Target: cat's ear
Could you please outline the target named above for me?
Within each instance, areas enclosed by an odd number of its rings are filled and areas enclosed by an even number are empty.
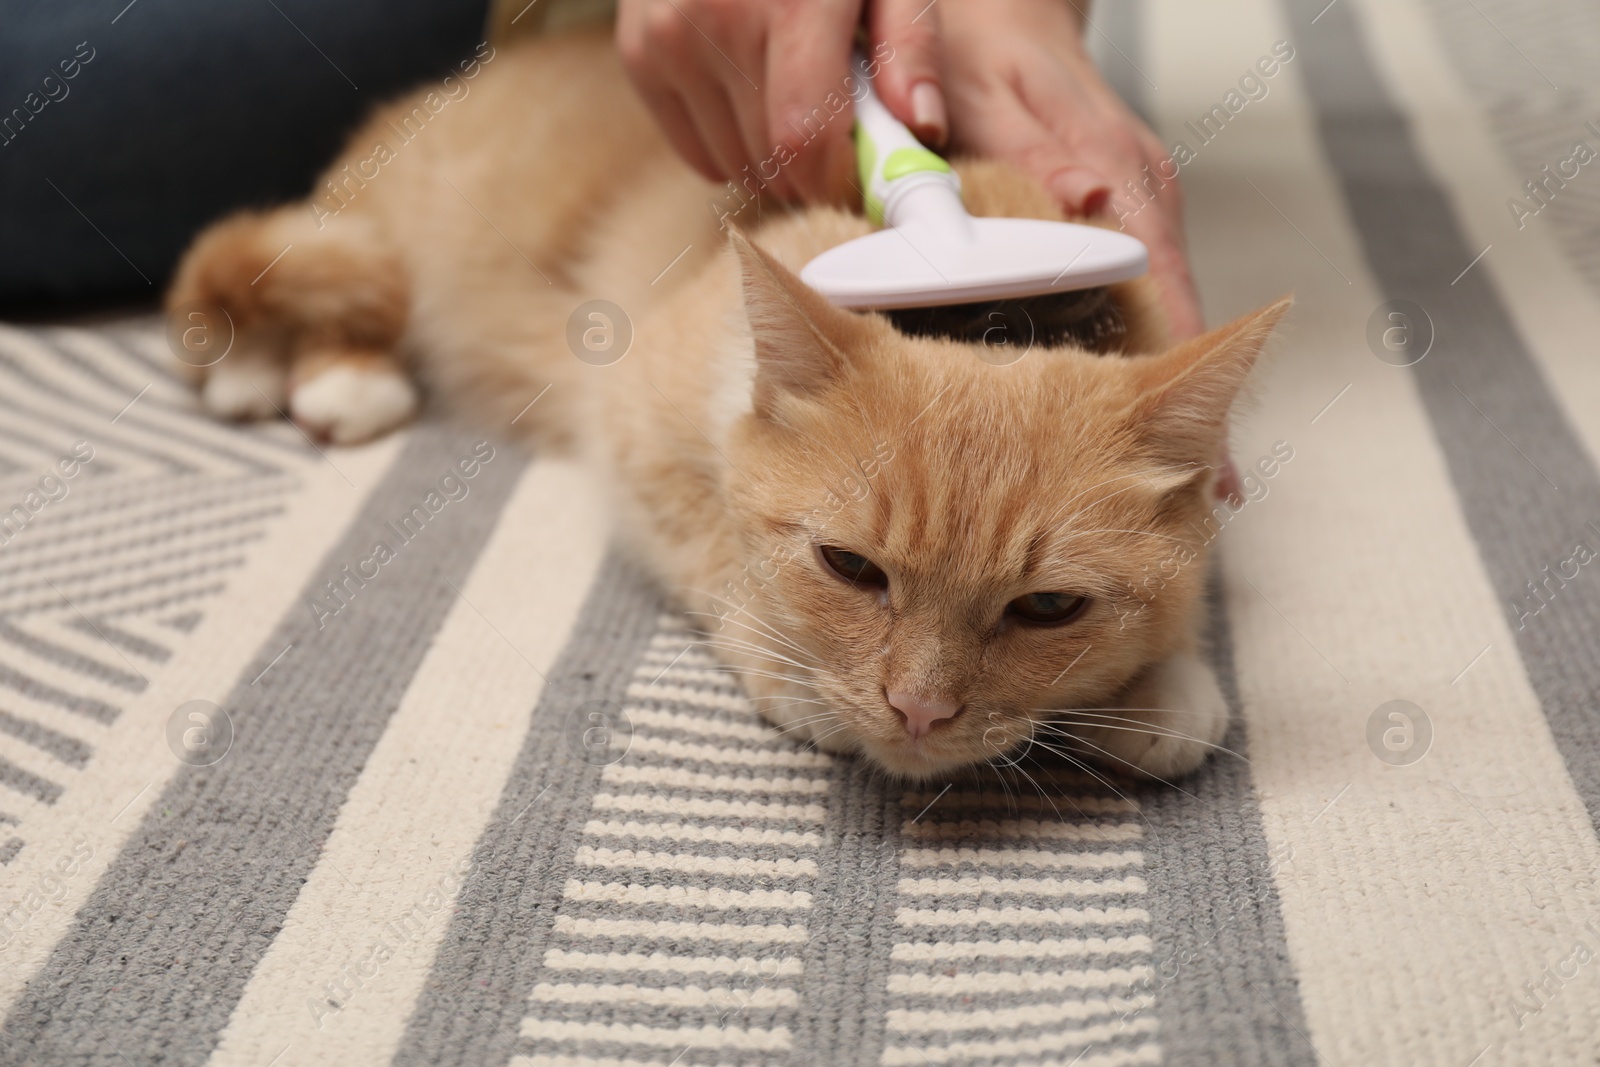
[[[802,395],[819,391],[842,378],[850,349],[864,340],[865,323],[857,316],[835,307],[735,228],[729,238],[739,260],[745,309],[753,334],[757,368],[754,396],[755,412],[762,417],[770,417],[775,403],[784,395]]]
[[[1161,464],[1173,471],[1169,484],[1173,489],[1193,478],[1184,471],[1198,472],[1218,460],[1224,446],[1229,412],[1240,393],[1269,335],[1293,302],[1288,296],[1200,336],[1180,343],[1161,355],[1140,359],[1134,372],[1138,394],[1128,410],[1136,429]]]

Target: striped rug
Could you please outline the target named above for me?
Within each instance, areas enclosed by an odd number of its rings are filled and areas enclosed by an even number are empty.
[[[1234,449],[1244,463],[1286,444],[1294,456],[1219,536],[1208,650],[1237,716],[1224,754],[1174,788],[1134,788],[1060,770],[894,788],[856,764],[803,750],[766,726],[645,577],[611,550],[599,494],[579,468],[507,447],[493,430],[430,422],[367,448],[318,451],[288,426],[217,426],[161,367],[165,341],[154,317],[0,331],[0,1064],[478,1067],[1357,1065],[1593,1065],[1600,1036],[1600,578],[1579,548],[1600,549],[1600,162],[1564,167],[1580,141],[1600,152],[1595,11],[1577,0],[1243,0],[1229,7],[1140,0],[1091,12],[1105,68],[1170,146],[1182,140],[1191,248],[1210,319],[1223,320],[1293,289],[1298,303]]]

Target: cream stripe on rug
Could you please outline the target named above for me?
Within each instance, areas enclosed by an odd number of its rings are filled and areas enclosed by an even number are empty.
[[[552,664],[565,644],[600,562],[605,544],[605,521],[588,477],[569,463],[541,460],[527,469],[396,713],[340,813],[337,824],[275,941],[255,970],[210,1062],[214,1065],[381,1063],[392,1058],[447,922],[476,843],[500,796]]]
[[[1218,321],[1293,287],[1299,295],[1278,365],[1266,375],[1262,407],[1238,436],[1235,455],[1246,464],[1282,439],[1296,448],[1295,459],[1231,528],[1223,554],[1240,683],[1267,833],[1275,848],[1293,852],[1277,875],[1289,947],[1300,979],[1311,1044],[1330,1062],[1467,1064],[1491,1042],[1492,1008],[1569,947],[1583,919],[1574,903],[1600,852],[1519,660],[1464,521],[1427,415],[1407,372],[1380,362],[1366,349],[1364,325],[1380,301],[1318,147],[1298,68],[1292,60],[1187,169],[1196,267]],[[1223,20],[1207,9],[1161,2],[1149,19],[1166,91],[1189,101],[1222,97],[1275,41],[1291,36],[1274,6],[1252,2]],[[1368,720],[1376,708],[1397,697],[1424,706],[1436,733],[1431,752],[1412,766],[1386,766],[1368,746]],[[1573,1042],[1585,1006],[1576,994],[1548,1009],[1555,1016],[1525,1062],[1574,1062],[1585,1048]],[[1497,803],[1491,824],[1463,793],[1500,791],[1481,770],[1496,767],[1526,787]],[[1193,115],[1158,111],[1158,120],[1174,137]],[[1259,27],[1260,40],[1235,33],[1238,24]],[[1297,24],[1296,37],[1319,32]]]
[[[8,913],[60,882],[60,896],[33,909],[5,946],[6,965],[0,969],[0,1013],[7,1008],[65,931],[130,834],[137,829],[169,779],[188,768],[176,759],[166,743],[167,720],[179,706],[192,699],[224,700],[284,614],[293,608],[300,589],[399,453],[400,437],[365,448],[340,452],[339,470],[313,460],[305,466],[302,490],[284,498],[286,512],[269,526],[266,539],[255,546],[248,563],[228,579],[228,595],[213,602],[205,626],[180,644],[172,660],[151,675],[151,686],[133,701],[103,736],[77,784],[54,806],[40,809],[37,821],[30,820],[30,838],[39,844],[24,850],[11,865],[0,867],[0,906]],[[74,858],[71,877],[60,877],[56,864]]]

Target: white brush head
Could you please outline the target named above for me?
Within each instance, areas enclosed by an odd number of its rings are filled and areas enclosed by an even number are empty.
[[[801,272],[801,279],[838,306],[854,309],[880,309],[936,306],[1094,288],[1144,275],[1149,259],[1143,243],[1120,232],[1077,224],[1026,219],[968,217],[968,235],[948,226],[919,225],[917,220],[836,246],[811,260]]]

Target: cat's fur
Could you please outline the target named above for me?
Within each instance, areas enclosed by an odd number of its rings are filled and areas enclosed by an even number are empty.
[[[1194,637],[1206,563],[1202,531],[1229,409],[1286,300],[1194,340],[1167,349],[1160,317],[1141,284],[1116,290],[1133,356],[1039,349],[1006,366],[984,360],[975,346],[899,335],[882,316],[841,312],[799,283],[793,272],[817,252],[870,231],[863,218],[824,208],[786,214],[752,202],[723,230],[709,204],[738,205],[676,160],[631,91],[604,37],[579,36],[500,51],[470,81],[424,90],[374,116],[306,202],[225,220],[201,235],[181,265],[168,304],[207,301],[226,307],[237,332],[232,353],[202,375],[204,403],[225,417],[268,417],[284,405],[305,428],[338,442],[366,439],[406,420],[418,402],[409,375],[492,431],[526,432],[546,447],[574,445],[614,485],[619,529],[676,598],[701,621],[719,655],[771,721],[828,749],[863,753],[893,773],[922,778],[1047,743],[1157,777],[1189,771],[1223,735],[1227,707]],[[625,359],[604,367],[577,360],[566,341],[569,314],[591,297],[625,308],[636,334]],[[961,168],[968,204],[979,214],[1060,217],[1036,183],[993,163]],[[1047,590],[1091,595],[1085,616],[1058,629],[1027,626],[1005,612],[1014,597]],[[875,561],[891,578],[887,591],[848,585],[818,562],[815,545],[839,545]],[[887,691],[961,708],[914,739]],[[434,115],[416,117],[427,96],[465,87]],[[420,132],[402,144],[396,133],[406,115]]]

